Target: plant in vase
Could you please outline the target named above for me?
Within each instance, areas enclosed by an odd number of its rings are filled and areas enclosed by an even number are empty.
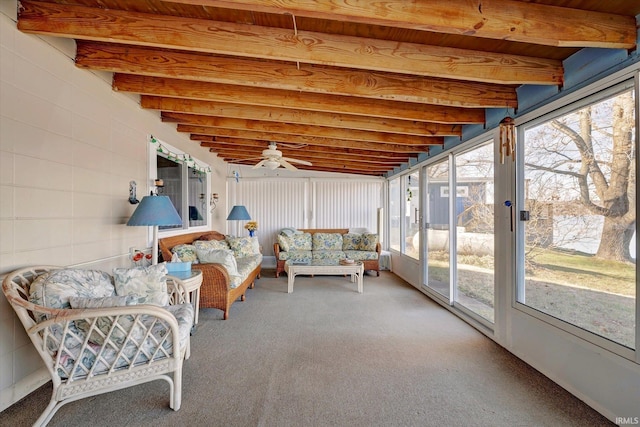
[[[146,254],[143,252],[137,249],[135,249],[131,258],[133,263],[137,266],[141,266],[145,267],[151,265],[152,255],[153,254]]]
[[[258,222],[256,221],[250,221],[245,224],[244,228],[248,230],[251,237],[253,237],[255,232],[258,228]]]

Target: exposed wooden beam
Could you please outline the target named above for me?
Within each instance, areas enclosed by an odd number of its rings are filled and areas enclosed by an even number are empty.
[[[486,38],[534,43],[551,46],[619,48],[630,49],[635,45],[635,21],[632,17],[524,2],[505,0],[484,0],[478,3],[465,0],[430,1],[418,0],[373,1],[367,0],[335,0],[328,2],[313,0],[239,0],[228,1],[208,0],[171,0],[171,2],[249,10],[280,14],[289,13],[293,15],[332,20],[339,20],[452,34],[469,35]]]
[[[181,52],[165,49],[77,40],[76,60],[77,67],[106,71],[161,77],[180,78],[200,81],[305,92],[351,96],[429,104],[475,108],[517,108],[516,86],[462,81],[369,71],[335,68],[304,64],[298,66],[287,63],[262,61],[243,58],[231,58],[193,52]]]
[[[461,136],[461,125],[450,125],[402,120],[369,118],[360,116],[341,114],[314,112],[277,108],[259,107],[236,104],[162,97],[141,95],[141,106],[145,108],[166,111],[240,118],[254,120],[272,121],[332,127],[394,133],[403,133],[412,135],[433,136]]]
[[[313,165],[313,170],[318,170],[322,168],[330,169],[334,171],[338,171],[349,170],[353,173],[361,173],[364,171],[377,174],[381,174],[385,173],[390,169],[386,168],[377,168],[367,167],[366,165],[337,162],[332,162],[328,160],[326,161],[315,162]],[[248,161],[229,159],[223,159],[230,163],[251,166],[258,162],[256,161]],[[295,163],[291,163],[298,169],[303,169],[304,165],[300,165]]]
[[[117,73],[113,76],[113,90],[160,96],[242,104],[269,107],[277,107],[303,110],[360,115],[370,117],[389,118],[441,123],[484,124],[485,114],[484,109],[474,109],[361,98],[311,93],[304,93],[265,88],[254,88],[248,89],[244,86],[233,85],[178,79],[173,79]]]
[[[292,30],[198,19],[118,10],[22,1],[17,28],[24,32],[71,38],[127,43],[228,55],[280,60],[437,77],[506,84],[524,84],[557,85],[563,83],[563,69],[560,61],[555,60],[462,49],[304,31],[294,34]]]
[[[354,174],[361,175],[382,176],[387,173],[389,169],[381,168],[383,169],[373,168],[363,165],[353,165],[346,163],[339,164],[335,162],[321,161],[323,162],[317,162],[310,166],[295,164],[296,168],[303,170],[309,170],[325,172],[332,172]],[[256,164],[258,160],[236,160],[238,159],[220,157],[225,161],[248,166],[252,166]],[[213,148],[209,150],[215,154],[217,154]]]
[[[351,141],[332,140],[327,140],[323,146],[329,148],[334,148],[357,149],[377,151],[381,153],[391,152],[393,153],[416,154],[429,151],[430,146],[426,145],[411,145],[389,144],[363,143],[355,143]],[[203,142],[224,142],[234,144],[244,144],[253,142],[245,139],[222,137],[218,137],[207,135],[191,134],[190,139]]]
[[[327,150],[323,151],[314,151],[305,149],[293,150],[286,150],[279,146],[278,149],[283,152],[283,157],[305,160],[314,163],[321,161],[334,161],[343,164],[349,164],[352,166],[358,165],[363,168],[370,167],[382,170],[388,170],[407,162],[410,156],[407,156],[404,160],[384,161],[377,161],[370,158],[357,158],[339,155]],[[261,159],[260,155],[261,151],[250,147],[241,149],[211,146],[218,156],[226,159],[243,160],[253,160],[255,164]]]
[[[382,132],[378,132],[316,126],[276,122],[190,114],[162,111],[161,116],[161,121],[180,124],[215,128],[223,133],[229,130],[262,132],[272,134],[281,134],[346,140],[401,144],[442,145],[444,141],[444,137],[420,136]],[[194,133],[211,133],[210,128],[201,132],[191,132]],[[277,140],[278,136],[273,136]]]
[[[354,161],[346,161],[338,159],[316,159],[311,162],[314,168],[322,167],[338,169],[346,169],[362,171],[371,171],[379,173],[384,173],[395,166],[379,165],[375,165]],[[261,159],[257,158],[248,158],[250,159],[237,158],[233,156],[218,156],[223,158],[225,161],[236,164],[255,165]],[[301,167],[302,165],[292,162],[297,167]],[[301,160],[305,160],[305,157],[297,157]]]
[[[308,144],[284,144],[279,141],[272,141],[277,143],[278,149],[282,151],[284,156],[295,157],[301,152],[308,154],[325,158],[329,158],[338,157],[347,160],[354,160],[373,163],[386,164],[390,163],[395,164],[405,162],[412,156],[408,153],[398,153],[382,152],[375,150],[368,150],[353,148],[347,148],[331,147]],[[207,142],[201,141],[200,145],[204,147],[213,148],[234,152],[242,152],[248,157],[255,157],[260,155],[262,150],[266,149],[269,141],[259,140],[245,140],[241,137],[233,138],[220,138],[214,137],[211,142]],[[199,135],[194,135],[195,140],[199,140]]]

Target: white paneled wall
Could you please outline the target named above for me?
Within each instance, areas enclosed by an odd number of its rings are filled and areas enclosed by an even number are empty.
[[[365,179],[361,180],[351,179],[347,180],[325,180],[313,182],[313,200],[311,228],[366,228],[372,232],[377,232],[377,214],[378,208],[382,207],[382,181]]]
[[[257,235],[266,257],[270,257],[274,255],[272,246],[280,229],[284,227],[305,228],[308,211],[307,204],[309,183],[307,179],[299,179],[295,180],[289,179],[267,178],[251,179],[243,178],[238,181],[230,180],[228,184],[229,203],[229,211],[233,205],[240,204],[245,205],[252,219],[258,221],[259,227]],[[229,221],[228,233],[234,235],[244,235],[248,233],[243,227],[245,221]]]
[[[330,178],[304,177],[304,171],[299,171],[300,178],[271,177],[251,178],[232,179],[228,180],[229,209],[235,204],[245,205],[252,219],[259,222],[258,236],[265,257],[274,257],[273,244],[276,240],[277,233],[284,227],[305,228],[367,228],[373,232],[377,232],[377,213],[382,204],[383,180],[367,178],[334,179]],[[242,228],[245,222],[238,224],[231,220],[227,231],[231,234],[247,235],[247,231]]]
[[[74,41],[49,39],[21,33],[16,29],[15,16],[17,1],[0,1],[0,279],[8,272],[24,266],[49,264],[111,270],[114,266],[129,266],[129,247],[145,248],[149,241],[148,227],[126,227],[125,223],[135,208],[127,202],[130,180],[138,182],[138,199],[149,192],[148,159],[148,134],[153,134],[221,170],[222,162],[175,131],[175,127],[161,122],[157,112],[140,109],[138,98],[111,91],[111,75],[75,68],[73,60],[75,50]],[[0,411],[35,389],[48,379],[43,365],[13,311],[4,297],[0,295]]]

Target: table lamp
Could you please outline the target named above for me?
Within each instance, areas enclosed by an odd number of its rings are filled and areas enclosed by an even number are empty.
[[[182,220],[179,215],[168,196],[149,195],[144,197],[126,224],[128,226],[153,226],[152,265],[157,264],[158,258],[158,226],[165,226],[182,225]]]
[[[227,220],[251,220],[251,218],[245,206],[241,205],[234,205],[227,218]]]

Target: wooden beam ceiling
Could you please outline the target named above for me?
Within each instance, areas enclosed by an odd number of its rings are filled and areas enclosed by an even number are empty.
[[[362,37],[353,37],[313,31],[302,31],[190,18],[176,19],[172,16],[38,2],[24,2],[18,26],[21,31],[46,35],[186,50],[215,54],[288,61],[407,74],[503,84],[530,84],[553,85],[561,84],[563,75],[561,62],[557,60],[466,49],[435,46]]]
[[[323,112],[351,114],[368,117],[387,118],[449,124],[482,124],[485,120],[485,109],[453,107],[429,104],[423,104],[310,93],[305,93],[264,88],[253,88],[243,91],[243,87],[224,84],[123,74],[114,75],[113,90],[168,97],[215,101],[226,103],[235,103],[244,105],[294,109]]]
[[[462,81],[349,69],[335,68],[304,64],[275,63],[242,58],[233,58],[192,52],[188,53],[164,49],[82,41],[77,42],[76,63],[77,67],[106,71],[161,77],[169,77],[259,88],[268,88],[351,97],[359,97],[451,106],[463,106],[469,108],[513,108],[517,106],[516,86]]]
[[[329,2],[320,2],[316,0],[238,0],[228,1],[206,0],[171,0],[172,2],[206,6],[224,7],[269,13],[282,13],[283,9],[295,16],[302,16],[321,19],[350,21],[371,25],[379,25],[451,34],[470,35],[478,37],[501,40],[509,40],[553,46],[617,48],[629,49],[635,46],[636,33],[633,29],[635,23],[632,17],[613,14],[507,0],[485,0],[481,2],[471,2],[467,0],[427,1],[412,0],[375,2],[368,0],[336,0]]]
[[[256,164],[269,142],[277,143],[284,156],[311,161],[314,166],[302,166],[298,169],[380,176],[429,152],[430,147],[443,145],[446,138],[460,139],[464,125],[484,125],[487,109],[517,109],[519,85],[562,85],[564,80],[562,61],[581,48],[634,49],[637,35],[635,16],[640,14],[640,5],[622,0],[521,0],[485,0],[478,4],[467,0],[386,0],[378,3],[366,0],[336,0],[321,2],[314,0],[128,0],[25,0],[20,3],[17,26],[24,33],[76,39],[76,67],[113,73],[113,91],[139,94],[141,107],[159,111],[160,118],[227,161],[246,165]]]

